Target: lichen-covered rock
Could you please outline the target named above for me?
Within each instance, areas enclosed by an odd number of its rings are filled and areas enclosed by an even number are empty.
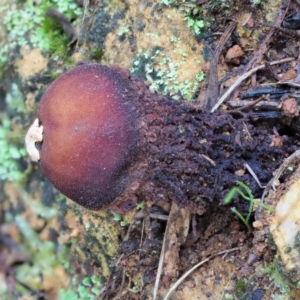
[[[270,230],[278,250],[285,269],[285,275],[289,280],[291,282],[296,285],[300,278],[300,200],[300,181],[298,177],[284,192],[276,206],[276,210],[275,215],[270,226]]]

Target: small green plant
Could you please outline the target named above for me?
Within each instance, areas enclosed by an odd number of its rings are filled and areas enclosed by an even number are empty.
[[[117,212],[112,211],[113,216],[113,220],[118,222],[119,221],[122,219],[120,215],[121,214],[115,213]]]
[[[250,189],[247,185],[240,181],[236,181],[239,186],[240,187],[233,187],[224,198],[224,202],[225,204],[229,204],[232,200],[236,194],[238,194],[245,200],[249,201],[250,203],[248,213],[246,217],[246,218],[234,207],[231,208],[232,212],[234,213],[240,218],[250,231],[251,231],[251,227],[249,223],[250,217],[253,210],[254,205],[256,205],[260,206],[269,211],[274,212],[273,208],[254,199],[254,198]],[[245,194],[242,190],[243,189],[244,189],[248,195]]]
[[[142,202],[138,204],[137,203],[136,210],[143,210],[145,206],[145,204],[146,203]]]
[[[187,22],[188,27],[194,28],[193,29],[195,33],[195,34],[199,34],[201,30],[204,26],[204,21],[202,20],[196,20],[189,16],[185,16],[185,18],[184,18]]]
[[[171,6],[176,7],[182,12],[187,23],[187,26],[193,28],[195,34],[199,34],[201,30],[204,26],[204,21],[202,20],[196,20],[194,16],[199,15],[201,6],[197,3],[197,0],[182,1],[176,0],[162,0],[162,3],[167,6]]]
[[[133,284],[133,286],[130,290],[134,293],[139,293],[140,291],[140,283],[138,281],[134,281]]]
[[[101,292],[102,286],[102,282],[100,278],[94,275],[91,277],[87,277],[83,279],[81,283],[76,283],[77,286],[78,284],[77,291],[72,289],[74,288],[70,286],[68,290],[60,290],[60,291],[58,299],[61,300],[94,300],[98,299],[98,296]]]
[[[124,227],[125,226],[129,224],[129,218],[127,217],[122,218],[121,215],[113,211],[111,211],[113,215],[113,220],[117,222],[120,222],[120,226]]]

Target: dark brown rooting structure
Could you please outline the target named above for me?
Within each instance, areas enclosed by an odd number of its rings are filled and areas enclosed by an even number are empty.
[[[245,167],[246,162],[264,185],[272,178],[272,173],[286,157],[295,151],[296,147],[293,140],[286,136],[280,136],[280,143],[272,141],[272,128],[260,128],[221,111],[210,113],[203,111],[193,102],[176,101],[166,96],[153,93],[141,82],[130,79],[130,75],[123,70],[94,64],[83,64],[66,73],[52,84],[43,97],[39,111],[39,121],[44,127],[43,141],[40,150],[40,162],[43,170],[53,184],[63,193],[84,207],[96,210],[106,208],[113,203],[123,203],[123,208],[130,207],[133,202],[150,199],[155,202],[166,201],[174,201],[181,206],[189,204],[202,209],[211,203],[220,203],[228,191],[235,186],[238,180],[244,182],[252,191],[255,196],[261,194],[261,189]]]

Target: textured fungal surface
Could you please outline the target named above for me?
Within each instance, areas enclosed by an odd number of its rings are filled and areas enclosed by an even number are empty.
[[[150,183],[145,185],[141,195],[157,201],[163,200],[176,201],[181,207],[192,203],[199,211],[213,203],[218,204],[222,203],[225,196],[238,180],[244,182],[251,190],[255,197],[260,197],[262,190],[247,169],[247,163],[258,177],[263,186],[273,177],[273,173],[283,160],[297,149],[295,140],[285,135],[277,137],[281,142],[279,147],[274,146],[272,126],[254,126],[247,117],[237,119],[225,112],[220,111],[209,113],[199,109],[196,103],[190,105],[184,102],[174,101],[166,97],[158,99],[155,94],[148,94],[143,98],[144,104],[144,112],[148,127],[144,134],[147,140],[145,144],[149,167],[148,178]],[[246,211],[249,205],[245,200],[235,204],[242,211]]]
[[[274,138],[272,126],[253,126],[247,113],[237,119],[225,112],[219,111],[212,113],[201,110],[196,102],[175,101],[167,96],[152,93],[144,83],[130,78],[128,71],[115,67],[107,67],[94,64],[82,64],[62,76],[49,87],[42,99],[38,117],[44,129],[43,141],[40,148],[40,161],[42,169],[56,188],[80,205],[95,210],[107,208],[113,201],[121,212],[133,208],[136,202],[150,199],[155,202],[166,201],[174,201],[180,206],[192,205],[201,214],[213,203],[221,204],[225,196],[238,180],[244,182],[256,197],[260,196],[261,189],[249,170],[249,166],[263,185],[267,184],[275,170],[285,157],[297,150],[293,138],[283,135]],[[234,204],[242,211],[248,210],[248,203],[244,201]]]
[[[129,88],[119,74],[106,67],[93,64],[82,64],[66,73],[51,84],[42,98],[38,114],[38,118],[44,128],[43,140],[40,150],[40,163],[43,170],[55,187],[68,197],[87,208],[100,209],[115,198],[122,189],[123,181],[126,176],[126,168],[131,162],[136,150],[137,137],[135,113],[131,107]]]

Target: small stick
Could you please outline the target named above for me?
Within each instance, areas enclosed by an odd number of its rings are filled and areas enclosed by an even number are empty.
[[[152,219],[156,219],[165,221],[169,221],[168,220],[169,217],[167,215],[152,213],[148,214],[148,216]],[[136,214],[135,214],[134,218],[136,219],[140,219],[144,218],[147,214],[146,212],[141,211]]]
[[[266,186],[262,186],[260,182],[260,181],[255,173],[250,166],[246,163],[245,165],[247,169],[257,183],[260,187],[261,188],[266,188]]]
[[[235,101],[231,101],[231,100],[226,103],[232,108],[232,110],[228,110],[228,112],[237,112],[242,110],[243,109],[251,107],[254,102],[254,101],[245,100]],[[255,108],[270,110],[278,110],[278,105],[279,103],[275,101],[267,101],[261,100],[260,102],[256,103]],[[300,110],[300,105],[299,108]]]
[[[270,98],[268,96],[270,95],[264,96],[264,95],[262,96],[257,99],[253,101],[249,102],[243,106],[237,108],[232,111],[240,111],[251,108],[257,104],[258,103],[265,99],[266,99],[266,100]]]
[[[211,256],[200,262],[194,266],[178,279],[175,283],[170,289],[164,299],[164,300],[168,300],[171,295],[182,282],[188,276],[196,269],[200,266],[207,262],[213,258],[220,255],[227,253],[233,252],[238,250],[241,249],[237,247],[235,248],[229,249],[219,252],[216,254]]]
[[[243,122],[243,124],[245,128],[247,134],[250,140],[252,140],[252,137],[245,122]]]
[[[73,44],[78,38],[78,34],[75,28],[74,27],[64,14],[63,14],[52,8],[50,8],[47,12],[47,16],[48,16],[56,20],[62,26],[64,31],[71,36],[71,40],[68,44],[67,46],[69,46]]]
[[[246,79],[252,75],[252,74],[261,69],[265,68],[265,64],[261,64],[263,65],[258,66],[247,72],[237,79],[235,82],[225,93],[218,101],[215,105],[211,110],[211,112],[214,112],[229,96],[234,90],[237,87]]]
[[[279,179],[283,172],[288,166],[290,164],[300,157],[300,150],[297,150],[291,155],[287,158],[285,160],[281,165],[276,172],[276,174],[273,178],[268,184],[268,186],[272,186],[273,190],[277,191],[275,185],[277,181]]]
[[[156,278],[153,293],[153,300],[156,300],[159,286],[160,280],[160,279],[162,272],[164,260],[165,250],[166,240],[167,238],[165,233],[161,250],[159,263]]]
[[[235,83],[234,85],[230,87],[227,91],[220,99],[216,104],[211,110],[211,112],[214,112],[226,99],[241,82],[250,76],[258,70],[264,68],[265,64],[259,66],[254,68],[249,71],[248,70],[256,64],[261,61],[263,55],[266,51],[267,46],[269,43],[271,37],[274,32],[275,28],[272,28],[261,44],[259,48],[255,53],[252,59],[250,60],[245,69],[246,73],[241,76]],[[275,21],[275,26],[276,26],[280,25],[288,9],[290,4],[290,0],[287,0],[286,7],[286,8],[284,12],[280,11]]]
[[[268,61],[266,64],[266,66],[270,73],[274,80],[275,79],[276,81],[280,81],[282,80],[273,69]]]
[[[205,44],[207,48],[210,52],[211,58],[210,69],[208,81],[207,93],[206,102],[204,106],[207,110],[210,110],[217,100],[218,98],[219,93],[218,82],[218,62],[220,54],[225,44],[229,38],[232,32],[236,26],[236,21],[232,21],[226,28],[220,39],[215,51],[213,51],[209,45],[205,43]]]
[[[235,89],[237,87],[246,79],[252,75],[252,74],[261,69],[265,68],[266,64],[262,64],[252,69],[244,74],[238,78],[235,82],[225,93],[218,101],[215,106],[211,109],[211,112],[214,112],[229,96]],[[270,65],[278,64],[294,60],[294,58],[286,58],[284,59],[271,62],[270,61]]]
[[[300,30],[295,30],[286,28],[279,26],[277,26],[270,24],[262,22],[258,22],[259,25],[267,27],[274,29],[275,29],[290,36],[297,37],[299,38],[300,36]]]
[[[144,234],[145,221],[144,219],[142,223],[141,236],[140,244],[139,255],[139,259],[141,258],[142,246],[143,242]]]
[[[266,54],[267,47],[270,42],[270,40],[275,30],[276,29],[272,28],[271,29],[264,39],[260,45],[259,49],[256,51],[252,59],[248,63],[245,71],[247,71],[254,67],[256,64],[260,63],[264,54],[265,52]],[[285,15],[289,8],[290,2],[290,0],[287,0],[285,4],[285,9],[280,8],[274,23],[275,26],[279,26],[282,22],[285,16]]]

